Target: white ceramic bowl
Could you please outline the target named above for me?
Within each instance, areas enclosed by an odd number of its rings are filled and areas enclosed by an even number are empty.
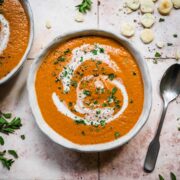
[[[58,37],[47,46],[40,54],[33,63],[30,69],[28,80],[28,89],[30,105],[31,107],[37,123],[40,129],[51,139],[58,144],[70,149],[79,151],[88,152],[98,152],[112,149],[121,146],[126,143],[136,135],[140,130],[143,126],[147,120],[150,112],[152,100],[152,90],[149,72],[145,61],[142,57],[139,51],[136,50],[134,46],[130,43],[122,36],[113,34],[114,33],[98,30],[85,30],[83,31],[75,32]],[[58,44],[66,41],[69,39],[82,36],[88,36],[91,35],[95,35],[100,36],[109,37],[115,40],[127,48],[135,58],[138,65],[140,69],[142,75],[144,86],[144,102],[143,109],[142,113],[134,127],[125,135],[116,140],[106,143],[90,145],[82,145],[76,144],[63,137],[59,134],[54,131],[46,122],[43,118],[40,110],[38,104],[36,96],[35,87],[35,83],[36,73],[46,54],[54,47]]]
[[[32,45],[34,33],[34,26],[33,17],[30,5],[28,1],[29,0],[20,0],[21,4],[22,4],[25,11],[28,17],[29,21],[29,41],[25,52],[22,58],[19,62],[7,75],[0,79],[0,85],[6,82],[14,76],[21,68],[23,64],[27,58],[28,55]]]

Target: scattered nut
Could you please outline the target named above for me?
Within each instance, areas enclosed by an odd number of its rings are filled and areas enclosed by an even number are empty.
[[[137,10],[140,6],[140,4],[139,0],[126,0],[126,3],[127,7],[133,10]]]
[[[141,18],[141,22],[144,27],[149,28],[154,24],[155,20],[154,16],[150,13],[148,13],[144,14]]]
[[[129,37],[133,36],[135,32],[135,28],[133,23],[126,23],[122,24],[121,30],[121,34],[127,37]]]
[[[75,16],[75,21],[78,22],[83,22],[84,20],[84,15],[82,13],[78,12],[77,12]]]
[[[174,8],[179,9],[180,7],[180,0],[172,0],[172,1]]]
[[[140,8],[143,13],[152,13],[154,10],[154,4],[152,0],[141,0],[140,6],[142,6]]]
[[[47,29],[51,29],[52,27],[50,21],[46,21],[46,25],[45,25]]]
[[[170,13],[173,6],[172,1],[170,0],[161,0],[158,8],[160,14],[161,13],[163,15],[168,15]]]

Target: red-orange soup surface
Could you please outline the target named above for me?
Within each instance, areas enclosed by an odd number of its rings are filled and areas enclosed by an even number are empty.
[[[126,134],[131,130],[138,120],[142,112],[144,97],[144,92],[141,74],[133,56],[129,53],[127,49],[117,42],[109,38],[94,36],[86,36],[72,39],[60,44],[56,47],[45,57],[36,74],[35,86],[37,98],[40,110],[44,119],[50,127],[56,131],[60,135],[74,143],[86,145],[87,144],[95,144],[109,142],[119,138]]]
[[[19,0],[5,0],[3,4],[1,5],[0,6],[0,80],[4,77],[16,67],[22,58],[26,50],[28,44],[29,38],[29,20],[23,6]]]

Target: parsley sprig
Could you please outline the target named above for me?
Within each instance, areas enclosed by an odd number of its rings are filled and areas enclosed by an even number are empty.
[[[13,133],[22,126],[21,119],[18,117],[16,117],[11,120],[8,119],[11,119],[12,115],[11,113],[2,113],[0,110],[0,133],[8,135]],[[4,152],[0,152],[0,162],[2,163],[3,167],[7,168],[9,171],[14,161],[14,159],[8,159],[6,156],[6,150],[2,151]],[[16,151],[14,150],[8,150],[7,153],[17,159],[18,157],[18,155]],[[2,136],[0,136],[0,145],[4,145],[4,140]]]
[[[79,12],[83,13],[84,15],[87,11],[91,10],[92,2],[91,0],[83,0],[82,3],[76,6]]]

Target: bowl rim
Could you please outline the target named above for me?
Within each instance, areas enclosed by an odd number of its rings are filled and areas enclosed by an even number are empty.
[[[33,43],[34,33],[34,25],[33,14],[31,8],[31,7],[28,0],[20,0],[20,2],[22,5],[29,20],[29,39],[28,44],[23,56],[22,57],[18,64],[6,75],[0,79],[0,85],[4,84],[6,82],[12,78],[21,68],[26,60],[29,53],[31,49]]]
[[[40,52],[31,66],[28,77],[27,86],[29,98],[30,106],[34,115],[36,122],[43,133],[47,135],[51,140],[60,145],[69,149],[84,152],[100,152],[113,149],[123,145],[133,138],[139,132],[146,122],[149,116],[151,108],[152,100],[152,87],[148,68],[146,63],[138,50],[125,38],[118,34],[107,31],[96,29],[89,29],[80,31],[75,31],[65,34],[61,35],[56,38],[50,43],[49,43],[45,49]],[[42,116],[38,103],[36,95],[35,87],[35,83],[36,73],[39,67],[43,60],[43,57],[54,47],[58,44],[66,41],[69,39],[85,36],[91,36],[91,35],[107,37],[111,38],[117,41],[127,49],[134,57],[142,75],[143,82],[144,86],[144,100],[143,109],[141,114],[138,120],[134,126],[127,134],[116,140],[104,143],[88,145],[83,145],[77,144],[65,138],[53,130],[46,122]]]

